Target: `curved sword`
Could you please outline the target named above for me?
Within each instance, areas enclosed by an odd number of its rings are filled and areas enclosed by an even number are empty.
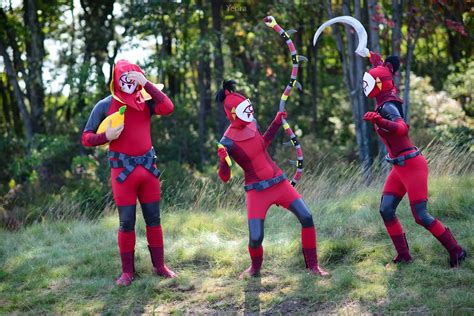
[[[357,48],[355,52],[362,57],[370,57],[370,52],[367,46],[367,33],[363,25],[356,19],[350,16],[340,16],[331,19],[321,25],[316,32],[313,39],[313,45],[316,46],[317,40],[324,29],[333,24],[338,23],[342,23],[347,24],[353,27],[357,33],[359,42]]]

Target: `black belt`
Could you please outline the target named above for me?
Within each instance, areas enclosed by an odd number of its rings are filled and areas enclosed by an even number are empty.
[[[117,152],[111,151],[108,152],[109,162],[111,168],[126,168],[115,179],[120,183],[124,182],[130,173],[134,170],[137,165],[141,165],[147,170],[153,174],[157,179],[160,175],[160,172],[154,165],[157,159],[155,152],[152,147],[147,153],[141,156],[132,156]],[[111,158],[116,159],[118,160],[112,160]]]
[[[244,186],[245,191],[255,190],[257,191],[261,191],[281,182],[287,178],[286,174],[282,174],[282,175],[270,179],[247,185]]]
[[[395,158],[389,158],[391,157],[387,154],[385,157],[385,159],[387,162],[395,165],[404,166],[405,162],[404,161],[415,157],[421,154],[421,152],[418,148],[414,147],[415,150],[416,148],[416,151],[406,155],[397,157]]]

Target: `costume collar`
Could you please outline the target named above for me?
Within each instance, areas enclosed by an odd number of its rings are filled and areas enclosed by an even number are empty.
[[[257,131],[257,127],[255,121],[254,121],[242,127],[243,128],[236,127],[232,125],[229,126],[224,134],[224,136],[228,137],[234,141],[243,141],[252,138],[256,135]]]

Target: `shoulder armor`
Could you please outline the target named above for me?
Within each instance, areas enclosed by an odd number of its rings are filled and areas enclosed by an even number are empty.
[[[84,130],[87,131],[91,131],[95,132],[102,121],[102,120],[106,118],[112,101],[112,96],[108,96],[97,103],[94,107],[87,122]]]
[[[229,138],[225,136],[220,140],[220,143],[226,147],[226,149],[229,155],[231,154],[233,143],[233,141]]]
[[[379,107],[377,111],[382,117],[391,121],[395,121],[397,119],[402,117],[398,108],[394,103],[390,102],[386,102],[380,107]]]

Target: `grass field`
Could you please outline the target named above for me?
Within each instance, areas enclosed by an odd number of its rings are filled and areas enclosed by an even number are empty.
[[[368,188],[341,182],[330,194],[322,192],[322,183],[316,178],[313,185],[303,185],[303,193],[312,210],[318,232],[318,247],[320,262],[332,275],[326,279],[306,274],[300,248],[299,223],[290,213],[276,207],[271,208],[266,222],[265,257],[261,279],[239,280],[239,273],[248,266],[246,217],[243,210],[234,208],[179,210],[175,208],[164,209],[162,219],[168,264],[180,275],[177,279],[167,280],[153,275],[146,245],[143,220],[139,216],[137,230],[137,261],[138,279],[128,288],[114,287],[114,280],[119,274],[119,257],[116,243],[117,215],[110,214],[95,221],[43,222],[14,232],[0,231],[0,313],[29,314],[47,313],[134,313],[185,312],[208,313],[212,312],[263,313],[368,313],[408,312],[462,314],[474,314],[474,261],[471,255],[460,269],[448,269],[447,254],[438,242],[424,229],[415,223],[405,199],[399,207],[398,213],[406,230],[414,261],[410,264],[385,267],[395,254],[377,210],[381,188],[380,180]],[[472,253],[474,246],[473,226],[474,222],[474,174],[451,175],[447,173],[433,176],[430,183],[430,212],[451,228],[459,242]]]

